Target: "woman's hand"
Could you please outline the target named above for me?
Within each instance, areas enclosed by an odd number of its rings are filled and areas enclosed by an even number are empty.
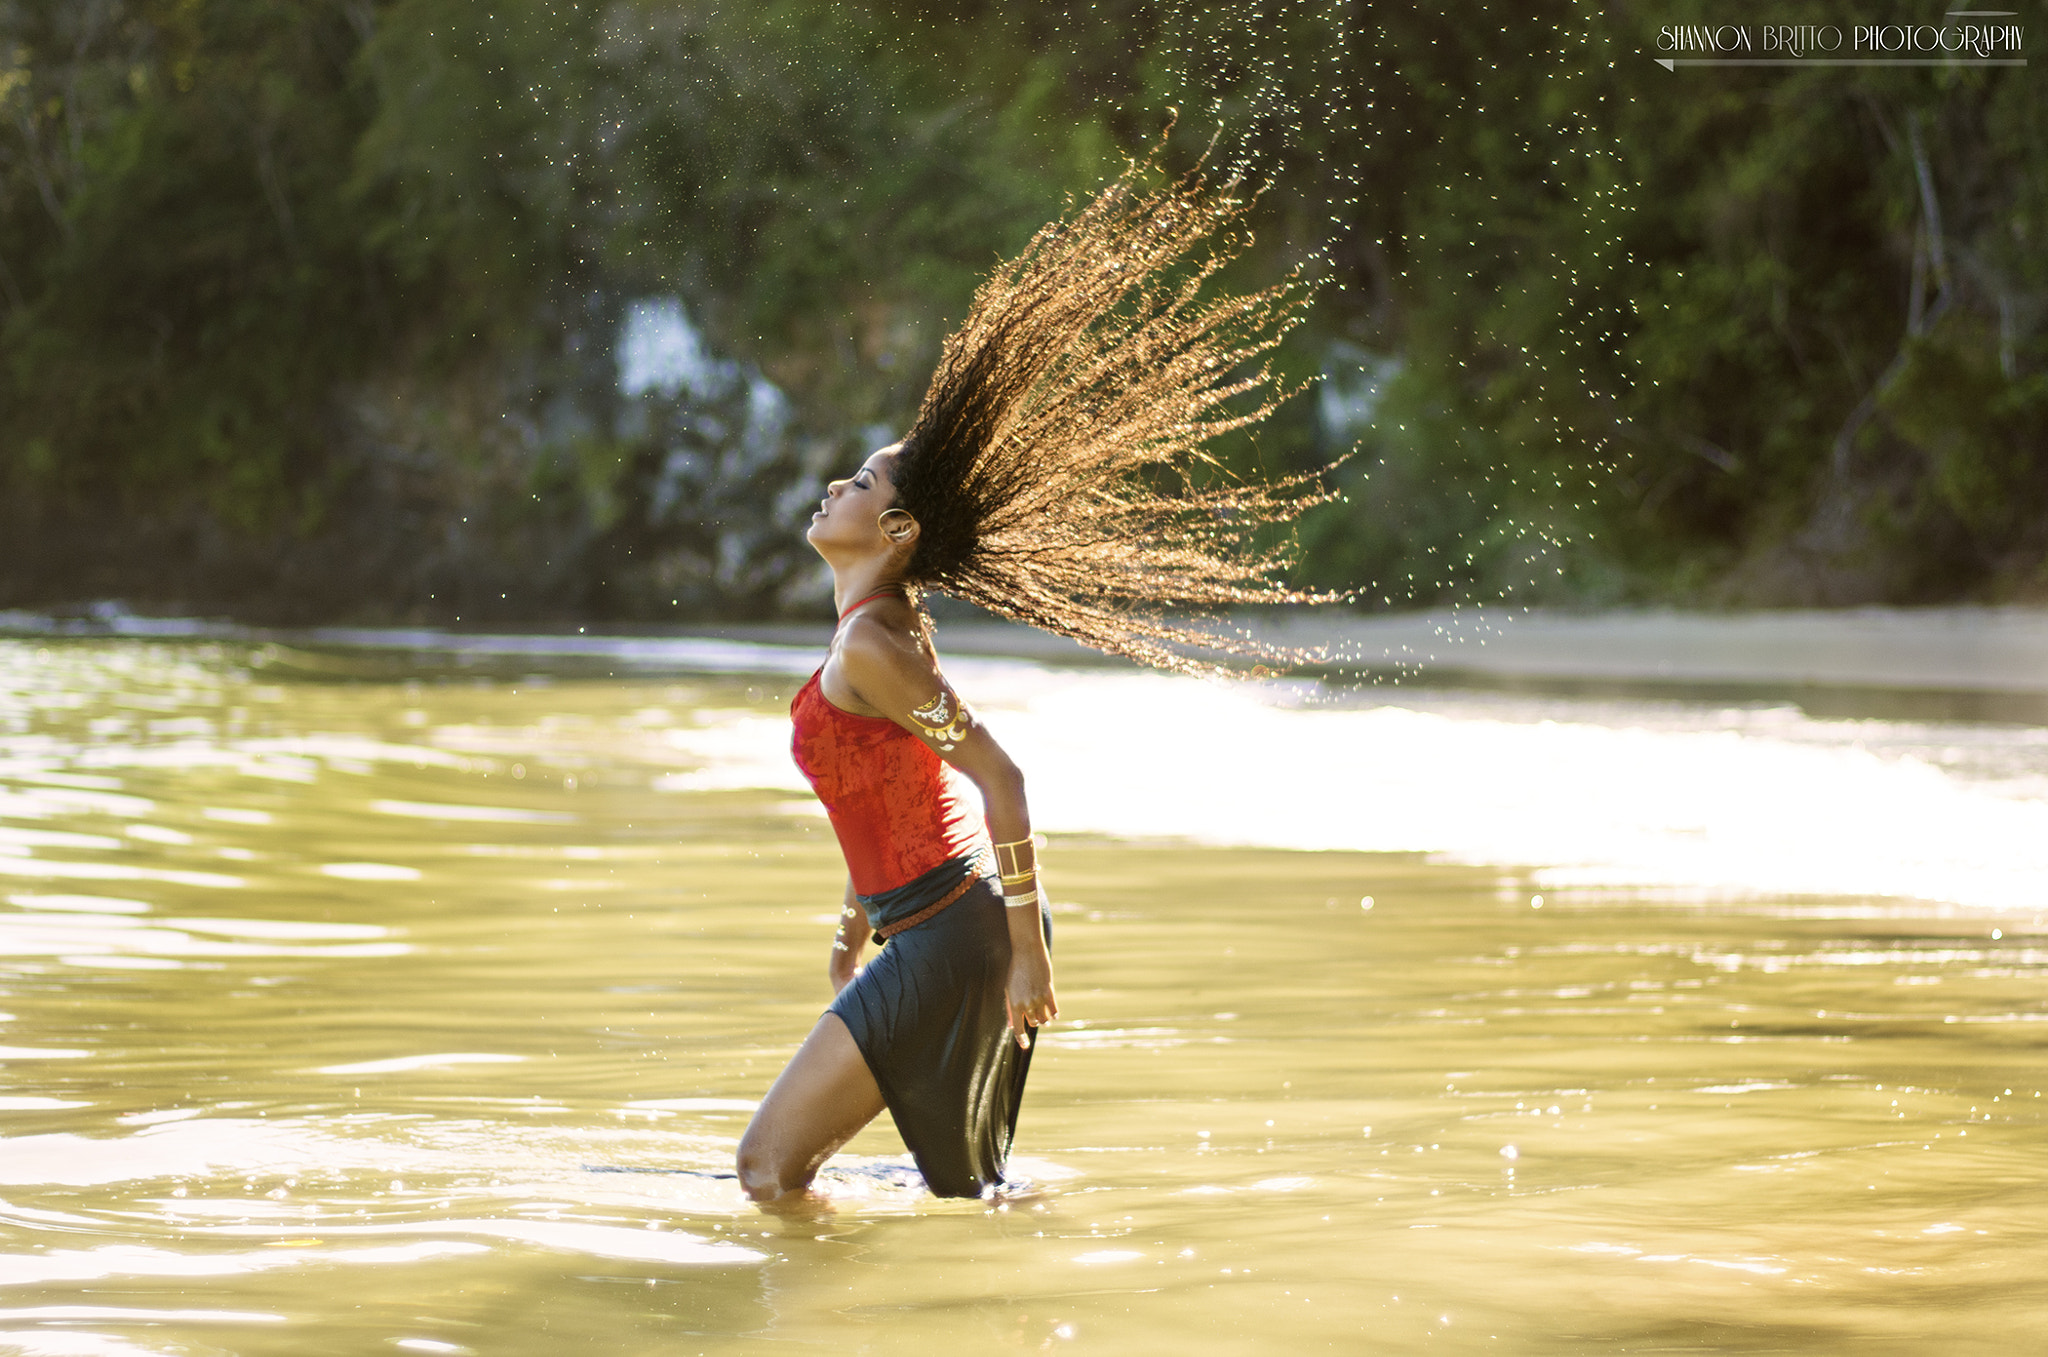
[[[1039,906],[1004,908],[1011,939],[1011,957],[1005,993],[1006,1011],[1011,1031],[1020,1048],[1029,1048],[1031,1029],[1057,1018],[1058,1009],[1053,987],[1053,974]]]
[[[1020,1048],[1028,1048],[1030,1043],[1029,1031],[1054,1019],[1058,1013],[1049,958],[1042,946],[1036,949],[1014,949],[1006,989],[1006,1009],[1010,1027]]]
[[[857,977],[860,971],[860,957],[872,934],[850,879],[843,895],[838,927],[828,962],[828,977],[835,996]]]
[[[836,942],[828,964],[828,977],[835,996],[857,977],[860,971],[858,954],[850,948],[842,949],[842,944]]]

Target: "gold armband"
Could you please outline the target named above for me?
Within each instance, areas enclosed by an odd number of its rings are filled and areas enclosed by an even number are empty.
[[[1035,858],[1036,846],[1034,838],[1028,836],[1024,839],[993,845],[998,872],[1004,882],[1008,884],[1034,874],[1036,870]]]
[[[943,751],[951,751],[971,728],[975,720],[964,704],[949,690],[943,688],[929,703],[911,710],[910,716],[922,734]]]

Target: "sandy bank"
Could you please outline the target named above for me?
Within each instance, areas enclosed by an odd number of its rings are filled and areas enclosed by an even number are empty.
[[[1327,649],[1340,664],[1382,677],[1431,683],[1531,681],[1851,688],[2048,695],[2048,608],[1945,607],[1916,609],[1799,610],[1714,614],[1653,610],[1586,613],[1477,609],[1371,616],[1316,611],[1257,621],[1254,633],[1290,646]],[[592,627],[584,632],[486,635],[425,628],[322,628],[280,632],[186,619],[152,619],[121,613],[79,621],[0,613],[0,633],[226,639],[404,649],[448,649],[480,654],[614,655],[658,665],[665,642],[690,638],[823,649],[831,628],[817,624],[742,624],[654,629]],[[1062,638],[992,618],[941,616],[938,641],[947,654],[1019,657],[1052,663],[1104,663],[1105,658]]]
[[[1801,610],[1729,614],[1653,611],[1582,614],[1477,610],[1368,618],[1294,619],[1260,632],[1294,644],[1326,644],[1367,665],[1417,663],[1439,674],[1773,685],[1816,685],[2048,693],[2048,609],[1962,608]]]
[[[1377,673],[1442,682],[1469,676],[1490,679],[1600,680],[1651,683],[1855,687],[2048,694],[2048,609],[1954,607],[1919,609],[1808,610],[1710,614],[1656,610],[1589,613],[1473,609],[1379,616],[1309,613],[1257,623],[1255,634],[1292,646],[1329,648],[1342,662]],[[1086,661],[1094,654],[1066,640],[998,621],[941,621],[940,644],[948,653],[1016,656],[1054,662]],[[734,627],[718,633],[732,638],[823,643],[825,629]]]

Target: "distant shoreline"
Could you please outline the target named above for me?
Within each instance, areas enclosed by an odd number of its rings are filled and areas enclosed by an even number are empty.
[[[1327,648],[1340,666],[1439,684],[1463,678],[1613,681],[1698,685],[1865,687],[2048,695],[2048,608],[1950,606],[1920,609],[1783,610],[1720,614],[1651,610],[1589,613],[1467,609],[1369,616],[1311,613],[1256,620],[1249,629],[1261,638],[1299,649]],[[1108,662],[1074,642],[998,619],[938,620],[938,641],[946,653],[1024,658],[1051,663]],[[739,641],[822,645],[831,632],[825,627],[752,625],[691,629],[691,633]]]
[[[1523,680],[1689,686],[1861,688],[2048,696],[2048,607],[1946,607],[1704,613],[1651,610],[1585,613],[1476,608],[1373,616],[1318,613],[1255,619],[1250,628],[1260,638],[1304,649],[1326,648],[1340,667],[1433,686],[1474,680],[1489,686]],[[385,649],[449,649],[474,653],[597,655],[621,646],[643,662],[656,659],[663,640],[723,641],[740,645],[822,649],[831,634],[827,624],[749,623],[663,627],[459,631],[422,627],[268,629],[200,619],[148,618],[111,609],[96,617],[63,619],[23,612],[0,613],[0,635],[224,640]],[[1053,664],[1116,663],[1071,641],[998,619],[940,617],[938,641],[948,655],[1018,658]]]
[[[1700,684],[1806,685],[2048,694],[2048,607],[1940,607],[1920,609],[1781,610],[1719,614],[1654,610],[1583,613],[1481,609],[1323,620],[1298,617],[1259,630],[1260,635],[1292,645],[1334,645],[1371,664],[1421,658],[1427,670],[1508,678],[1607,679]]]

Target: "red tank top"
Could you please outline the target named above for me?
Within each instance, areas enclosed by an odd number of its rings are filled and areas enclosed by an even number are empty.
[[[792,756],[828,812],[857,893],[868,897],[905,885],[948,860],[971,854],[985,831],[962,776],[913,735],[888,717],[868,717],[849,713],[831,703],[821,691],[822,665],[792,699]]]

